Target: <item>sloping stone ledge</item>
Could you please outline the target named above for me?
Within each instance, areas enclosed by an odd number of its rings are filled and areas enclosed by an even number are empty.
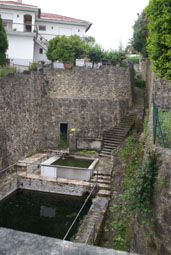
[[[11,230],[10,229],[0,228],[0,254],[3,255],[90,255],[94,254],[99,255],[136,255],[136,254],[118,251],[110,249],[103,248],[92,246],[74,243],[68,241],[64,241],[53,238],[46,237],[28,233]]]

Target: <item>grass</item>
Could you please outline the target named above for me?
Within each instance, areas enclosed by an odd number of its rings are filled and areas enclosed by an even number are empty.
[[[7,77],[8,75],[8,74],[12,73],[16,73],[16,68],[14,68],[7,66],[2,66],[4,67],[0,67],[0,77]]]
[[[68,143],[67,138],[67,132],[65,135],[65,133],[60,136],[60,141],[58,145],[60,147],[67,147]]]
[[[84,154],[94,154],[98,156],[98,152],[94,150],[87,150],[81,149],[83,150],[77,150],[77,153]]]
[[[171,111],[166,112],[161,109],[159,109],[158,116],[160,121],[161,127],[163,134],[166,146],[166,147],[171,149]],[[161,144],[161,138],[159,128],[158,126],[157,131],[158,142]]]

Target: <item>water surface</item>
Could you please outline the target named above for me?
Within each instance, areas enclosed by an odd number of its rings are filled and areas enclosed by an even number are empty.
[[[68,166],[74,167],[87,168],[92,164],[93,160],[86,159],[82,159],[71,157],[64,157],[66,158],[61,158],[51,164],[52,165]]]
[[[21,231],[34,233],[46,236],[58,238],[62,240],[84,202],[84,200],[78,197],[64,196],[49,193],[35,192],[23,190],[19,190],[12,195],[0,202],[0,227],[4,227],[12,229]],[[90,206],[90,202],[85,208],[81,216],[76,223],[77,223],[72,230],[67,239],[70,240],[75,234],[83,216],[87,213]]]

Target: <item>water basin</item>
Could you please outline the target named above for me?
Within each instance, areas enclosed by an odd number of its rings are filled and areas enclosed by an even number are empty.
[[[0,227],[3,227],[21,231],[28,232],[51,237],[62,239],[65,235],[76,216],[78,212],[82,206],[84,202],[82,198],[67,196],[38,192],[29,191],[25,190],[19,190],[13,193],[12,195],[5,199],[0,202]],[[67,240],[71,240],[72,237],[76,234],[79,224],[83,217],[88,211],[91,204],[90,201],[84,209],[69,235]]]
[[[89,181],[93,174],[93,172],[97,163],[98,163],[98,159],[96,158],[92,158],[86,159],[88,158],[74,157],[65,157],[54,156],[45,161],[41,163],[41,176],[47,177],[51,177],[68,179],[84,181]]]

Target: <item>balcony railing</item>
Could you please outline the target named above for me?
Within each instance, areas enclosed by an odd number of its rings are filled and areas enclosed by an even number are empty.
[[[7,31],[22,32],[27,32],[36,33],[37,31],[37,27],[38,26],[34,25],[27,23],[23,24],[25,23],[17,23],[9,22],[5,22],[4,24],[5,28]]]

